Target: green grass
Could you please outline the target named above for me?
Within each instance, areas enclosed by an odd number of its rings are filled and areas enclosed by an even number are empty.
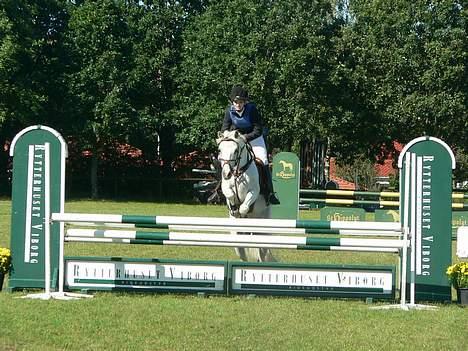
[[[24,292],[0,293],[0,350],[199,350],[460,350],[466,347],[466,327],[468,323],[468,310],[455,305],[441,305],[434,311],[372,310],[365,301],[275,297],[232,297],[216,296],[202,297],[190,295],[99,293],[92,299],[72,301],[43,301],[20,299]],[[155,247],[150,246],[67,244],[67,255],[82,255],[237,260],[233,249]],[[183,204],[159,204],[139,202],[83,201],[69,201],[65,209],[71,212],[203,216],[227,216],[224,206],[195,206]],[[274,254],[283,262],[371,264],[395,264],[395,257],[385,254],[320,252],[306,252],[278,250]],[[4,199],[0,204],[0,246],[10,247],[10,202]],[[316,211],[301,212],[303,218],[319,218]]]

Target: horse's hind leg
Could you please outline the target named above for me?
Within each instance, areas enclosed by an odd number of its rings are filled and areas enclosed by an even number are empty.
[[[248,261],[248,257],[245,248],[235,248],[235,251],[236,253],[242,261]],[[236,231],[230,231],[231,236],[232,235],[234,235],[243,234]],[[235,218],[232,216],[230,216],[230,218]]]
[[[248,259],[245,249],[246,250],[245,248],[235,248],[235,251],[237,255],[238,255],[241,260],[245,262],[249,260]]]
[[[277,262],[276,258],[273,255],[270,249],[261,248],[263,249],[259,249],[260,253],[260,262]]]
[[[260,253],[260,249],[256,248],[237,248],[236,250],[243,261],[252,262],[262,262]],[[242,256],[239,254],[242,253]]]
[[[270,249],[260,248],[236,248],[235,251],[242,261],[251,262],[277,262],[276,258],[272,254]]]

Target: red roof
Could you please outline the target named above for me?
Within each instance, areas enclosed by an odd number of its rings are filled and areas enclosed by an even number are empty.
[[[333,158],[330,158],[329,169],[330,180],[336,182],[338,185],[338,189],[343,190],[356,190],[356,188],[355,183],[350,182],[336,176],[336,165],[335,158],[331,157]]]
[[[391,154],[387,156],[387,157],[383,162],[383,164],[376,164],[375,167],[378,176],[382,177],[386,176],[395,175],[398,173],[398,169],[394,167],[393,160],[393,154]],[[395,147],[396,154],[399,154],[403,148],[403,144],[402,144],[395,141],[393,143],[394,149]]]
[[[389,154],[382,164],[376,163],[375,166],[377,176],[382,177],[386,177],[398,174],[398,169],[394,167],[393,158],[394,154]],[[334,181],[339,185],[339,189],[350,190],[356,190],[356,186],[355,183],[347,181],[336,176],[336,168],[335,159],[331,157],[330,161],[329,170],[330,180]],[[393,144],[397,155],[403,150],[404,145],[395,141]]]
[[[377,164],[376,163],[375,168],[377,175],[378,176],[382,177],[385,176],[396,175],[398,170],[397,169],[393,167],[393,160],[391,159],[386,159],[383,164]]]
[[[335,176],[331,176],[330,179],[338,184],[338,189],[343,190],[356,190],[356,188],[355,183],[350,182]]]

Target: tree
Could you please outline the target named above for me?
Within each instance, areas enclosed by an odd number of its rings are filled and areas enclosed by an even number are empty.
[[[178,6],[171,7],[169,2],[153,3],[106,0],[95,2],[86,2],[71,9],[71,16],[67,38],[67,46],[73,56],[73,62],[68,79],[70,92],[74,95],[74,101],[76,120],[74,132],[82,148],[89,148],[92,152],[91,182],[92,188],[92,197],[98,197],[97,175],[100,156],[105,147],[113,144],[130,142],[146,150],[150,142],[155,153],[157,137],[161,130],[172,125],[165,112],[170,108],[171,85],[171,68],[174,63],[174,44],[172,35],[181,15]]]
[[[63,72],[66,60],[61,40],[68,17],[65,7],[65,1],[55,0],[30,1],[18,0],[2,0],[0,4],[0,146],[5,147],[21,129],[34,124],[43,124],[51,126],[61,131],[69,124],[68,115],[68,106],[64,87]],[[0,152],[0,182],[5,182],[10,166],[7,152]]]
[[[363,104],[360,110],[369,116],[363,120],[365,126],[374,123],[378,130],[371,128],[375,133],[364,133],[370,137],[370,145],[378,149],[380,144],[385,144],[390,147],[393,139],[405,143],[418,136],[429,135],[439,137],[454,146],[466,147],[468,119],[466,106],[468,88],[467,83],[466,56],[467,48],[466,15],[467,9],[462,2],[450,0],[426,1],[389,1],[378,0],[370,1],[357,0],[350,2],[351,20],[344,31],[343,40],[344,64],[359,92],[359,99]]]
[[[67,20],[67,13],[65,9],[65,1],[55,0],[33,1],[17,1],[5,0],[0,3],[0,124],[4,126],[5,138],[10,139],[22,128],[34,124],[49,124],[59,129],[67,124],[66,117],[63,77],[64,53],[61,40]]]
[[[328,81],[333,59],[332,37],[337,28],[330,1],[269,1],[223,0],[210,3],[204,12],[193,19],[184,32],[181,64],[178,68],[178,83],[180,88],[175,98],[176,104],[175,118],[179,124],[178,141],[188,147],[208,150],[214,148],[214,140],[220,125],[224,108],[228,102],[227,96],[232,84],[241,83],[248,87],[254,100],[260,107],[266,124],[270,130],[269,140],[273,146],[280,145],[285,149],[291,148],[295,141],[306,137],[324,134],[326,124],[316,123],[327,119],[332,109],[328,95],[333,87]]]

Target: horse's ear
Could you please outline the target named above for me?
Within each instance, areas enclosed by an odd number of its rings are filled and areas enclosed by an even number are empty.
[[[239,138],[239,132],[236,130],[234,134],[234,138],[237,139]]]
[[[220,131],[218,131],[217,135],[217,139],[222,138],[223,137],[223,133]]]

